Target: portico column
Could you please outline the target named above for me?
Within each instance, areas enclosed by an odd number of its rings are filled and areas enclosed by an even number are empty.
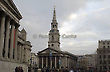
[[[9,43],[9,39],[10,27],[10,23],[11,19],[9,17],[6,22],[6,32],[5,45],[5,58],[8,58],[8,53]]]
[[[42,58],[42,69],[43,67],[43,56]]]
[[[20,26],[16,26],[15,29],[16,29],[15,36],[15,53],[14,51],[15,60],[17,60],[17,51],[18,53],[17,49],[18,39],[18,27]]]
[[[55,69],[56,67],[56,55],[55,57]]]
[[[46,57],[46,67],[48,67],[48,57]]]
[[[52,69],[52,58],[51,56],[50,62],[50,66]]]
[[[3,48],[4,42],[3,44],[4,40],[3,42],[4,38],[4,31],[5,21],[5,17],[6,15],[5,14],[1,14],[1,18],[0,27],[0,58],[2,58]]]
[[[10,58],[13,59],[13,48],[14,36],[14,22],[11,26],[11,37],[10,41],[11,39],[10,44]]]
[[[22,53],[21,55],[22,50],[20,49],[22,49],[22,45],[20,43],[19,52],[19,60],[21,63],[21,57]]]

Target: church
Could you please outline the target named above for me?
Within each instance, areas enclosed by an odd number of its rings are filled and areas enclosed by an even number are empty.
[[[60,46],[60,34],[58,28],[58,24],[56,18],[56,11],[54,7],[53,16],[53,17],[51,25],[51,30],[49,31],[49,35],[48,48],[44,49],[45,50],[40,51],[36,54],[38,54],[39,61],[39,65],[38,63],[40,69],[45,68],[53,69],[52,68],[58,69],[65,68],[71,69],[69,68],[76,68],[77,62],[77,56],[75,56],[75,55],[65,51],[61,51]]]

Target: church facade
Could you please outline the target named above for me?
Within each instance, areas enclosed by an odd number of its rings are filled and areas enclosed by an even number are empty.
[[[60,46],[60,36],[58,28],[58,24],[56,18],[56,11],[54,7],[53,18],[51,25],[51,30],[49,31],[49,35],[48,48],[45,49],[39,52],[38,53],[39,61],[39,65],[38,63],[40,69],[44,68],[48,68],[52,69],[53,68],[57,69],[66,68],[70,69],[71,68],[76,68],[77,58],[75,55],[68,52],[61,51]]]
[[[25,30],[24,29],[20,31],[19,29],[18,29],[20,25],[19,22],[22,18],[22,17],[15,5],[12,0],[0,0],[0,72],[14,72],[17,66],[18,67],[23,67],[21,68],[25,71],[23,72],[27,72],[28,68],[28,64],[30,60],[31,54],[31,47],[32,47],[30,42],[28,41],[26,41],[26,34],[27,34]]]

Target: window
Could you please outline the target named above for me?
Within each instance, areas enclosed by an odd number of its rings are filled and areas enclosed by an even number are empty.
[[[52,36],[52,42],[54,40],[54,36]]]
[[[56,24],[55,27],[57,28]]]
[[[54,24],[53,27],[54,29]]]
[[[105,48],[105,46],[102,47]]]
[[[100,64],[102,64],[102,61],[100,61]]]
[[[51,45],[54,46],[54,44]]]

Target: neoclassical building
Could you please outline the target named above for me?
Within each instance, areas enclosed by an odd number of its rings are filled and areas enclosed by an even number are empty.
[[[28,62],[30,61],[31,53],[30,54],[31,50],[31,46],[32,47],[30,42],[28,41],[26,41],[26,34],[27,34],[25,30],[24,29],[20,31],[19,29],[18,29],[20,25],[19,22],[22,18],[22,17],[15,5],[12,0],[0,0],[0,72],[13,72],[17,66],[18,68],[19,66],[23,68],[24,72],[27,72],[28,66]]]
[[[108,70],[109,72],[110,68],[110,40],[100,40],[98,44],[97,55],[97,70],[101,72],[106,71]]]
[[[78,58],[74,55],[68,52],[61,51],[60,46],[60,36],[58,28],[58,24],[56,18],[56,11],[54,7],[53,17],[51,25],[51,30],[49,31],[49,35],[48,48],[47,48],[43,50],[38,52],[39,62],[39,68],[48,68],[53,69],[51,68],[60,69],[61,67],[66,68],[66,67],[71,68],[71,67],[74,68],[76,67],[77,59]]]

